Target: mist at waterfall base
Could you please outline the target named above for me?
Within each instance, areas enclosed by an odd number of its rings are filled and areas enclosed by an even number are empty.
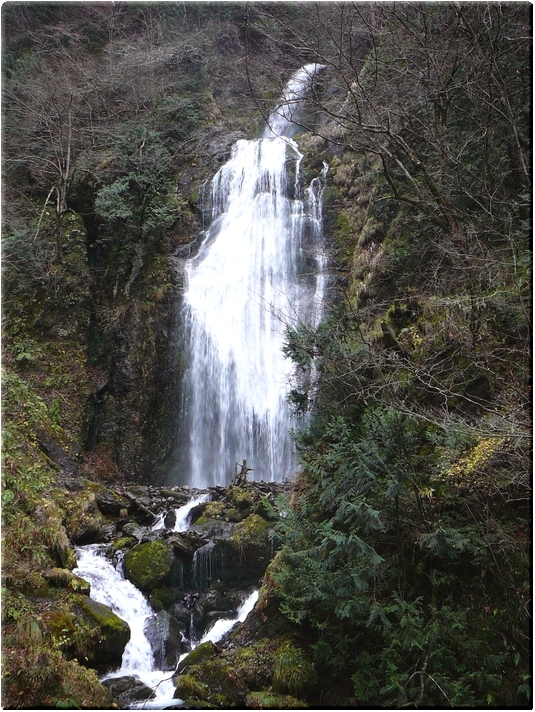
[[[129,581],[125,579],[121,559],[115,567],[107,555],[108,546],[99,544],[94,544],[76,548],[77,565],[73,572],[88,581],[91,586],[91,598],[106,605],[123,620],[127,622],[130,628],[130,639],[124,650],[120,669],[106,674],[103,680],[113,677],[135,676],[155,692],[155,698],[132,704],[130,709],[162,709],[179,704],[180,700],[174,697],[175,687],[172,681],[174,672],[155,669],[155,661],[152,647],[145,633],[147,622],[153,616],[154,612],[142,592]],[[216,643],[239,622],[243,622],[258,600],[258,590],[254,590],[245,599],[233,617],[216,621],[200,640],[190,640],[192,650],[198,644],[210,641]],[[173,531],[183,532],[188,530],[188,517],[193,507],[209,499],[209,494],[203,494],[194,498],[185,505],[175,510],[176,520]],[[162,523],[157,521],[152,529],[159,528]]]
[[[300,167],[302,156],[292,136],[299,130],[298,121],[305,96],[322,65],[310,64],[297,71],[291,79],[261,139],[239,141],[233,146],[230,160],[218,171],[211,184],[212,218],[198,254],[186,264],[187,286],[184,296],[183,317],[186,339],[187,366],[183,389],[183,413],[179,447],[183,455],[176,481],[196,488],[230,484],[236,463],[247,459],[251,480],[282,481],[291,477],[297,465],[290,430],[300,427],[298,421],[291,413],[286,399],[295,370],[283,352],[286,325],[319,323],[325,286],[321,240],[321,202],[324,179],[317,176],[306,189],[301,188]]]

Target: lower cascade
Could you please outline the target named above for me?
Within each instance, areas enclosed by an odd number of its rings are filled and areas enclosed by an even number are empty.
[[[105,673],[101,679],[115,693],[116,689],[125,690],[129,696],[129,709],[159,709],[178,708],[184,703],[175,696],[175,685],[173,680],[178,664],[198,645],[208,642],[217,643],[239,622],[243,622],[253,609],[258,597],[258,589],[250,591],[242,596],[243,600],[234,612],[230,611],[228,617],[219,619],[208,625],[205,631],[198,635],[192,620],[190,631],[190,640],[179,640],[174,669],[160,669],[158,663],[164,658],[159,654],[157,637],[153,636],[158,627],[158,616],[143,593],[125,577],[122,552],[118,552],[116,564],[111,560],[111,547],[106,544],[91,544],[76,548],[77,566],[73,572],[90,583],[92,599],[107,606],[130,627],[130,639],[124,650],[120,668]],[[166,527],[163,516],[159,517],[151,529],[179,532],[187,532],[189,525],[188,519],[193,508],[209,499],[209,494],[205,493],[194,497],[184,505],[174,509],[175,522],[172,527]],[[120,688],[113,688],[112,684],[114,680],[124,686]],[[162,649],[165,641],[161,640]]]
[[[321,242],[321,197],[324,182],[318,177],[303,191],[300,176],[301,153],[292,137],[297,132],[302,101],[321,65],[311,64],[294,73],[262,139],[240,140],[233,146],[231,158],[218,172],[211,183],[212,218],[198,254],[186,264],[187,286],[184,296],[184,317],[188,366],[184,381],[184,406],[181,449],[184,453],[180,478],[193,487],[227,485],[235,463],[245,458],[251,465],[251,480],[282,481],[291,475],[296,465],[289,430],[298,426],[288,409],[287,398],[293,368],[283,354],[285,327],[302,323],[316,324],[320,317],[325,286]]]

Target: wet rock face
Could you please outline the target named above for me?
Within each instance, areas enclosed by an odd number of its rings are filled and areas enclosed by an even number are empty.
[[[140,679],[134,675],[105,679],[102,684],[106,686],[112,694],[115,700],[122,709],[128,709],[133,702],[152,699],[155,695],[151,688],[144,684]]]
[[[174,670],[180,658],[181,650],[182,633],[179,625],[176,619],[167,611],[161,610],[146,621],[144,631],[151,645],[154,657],[156,669],[167,670]]]

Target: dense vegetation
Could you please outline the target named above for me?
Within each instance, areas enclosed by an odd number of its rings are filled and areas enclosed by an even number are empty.
[[[56,614],[68,614],[84,582],[66,574],[74,565],[71,543],[81,522],[94,516],[91,502],[77,497],[71,471],[105,482],[160,478],[173,457],[171,442],[180,381],[180,349],[169,343],[180,280],[173,259],[197,235],[203,212],[198,190],[217,167],[240,130],[256,136],[290,72],[307,60],[327,65],[310,100],[310,132],[300,135],[306,173],[327,161],[326,237],[333,274],[325,321],[314,330],[304,325],[288,330],[286,350],[303,375],[292,394],[294,408],[310,414],[309,427],[297,437],[303,468],[280,528],[284,547],[271,568],[264,594],[291,621],[298,647],[288,640],[277,650],[273,697],[250,686],[250,707],[281,705],[285,694],[321,707],[526,707],[530,705],[530,574],[531,154],[531,7],[526,3],[384,5],[259,3],[10,4],[4,7],[4,95],[3,569],[4,705],[8,708],[40,706],[108,707],[110,698],[92,670],[78,664],[97,631],[81,619],[73,633],[76,646],[66,646]],[[283,660],[299,660],[306,679],[290,678]],[[264,680],[262,641],[249,652]]]
[[[529,149],[528,14],[522,6],[397,7],[350,13],[368,25],[370,49],[361,72],[355,73],[348,56],[323,55],[349,88],[341,106],[327,90],[312,100],[325,107],[331,120],[321,133],[344,147],[332,171],[331,203],[339,264],[345,274],[342,289],[326,320],[315,330],[302,327],[288,331],[287,352],[301,368],[320,372],[314,394],[297,388],[292,397],[297,408],[313,408],[312,424],[298,439],[304,470],[283,528],[285,547],[275,578],[286,616],[312,630],[315,663],[344,687],[342,698],[323,690],[325,703],[402,707],[506,707],[528,705],[530,598],[528,527],[530,507],[530,302]]]

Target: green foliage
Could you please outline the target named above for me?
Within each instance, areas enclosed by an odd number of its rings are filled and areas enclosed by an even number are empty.
[[[454,460],[464,457],[466,444],[404,415],[376,408],[366,410],[355,423],[334,415],[321,436],[303,455],[304,471],[296,507],[287,510],[277,526],[284,543],[281,562],[270,574],[281,600],[281,609],[293,622],[311,625],[316,631],[315,658],[317,665],[336,675],[351,675],[356,703],[377,706],[499,706],[521,701],[514,685],[519,676],[514,660],[528,662],[521,632],[527,621],[513,623],[518,609],[518,591],[528,594],[526,547],[509,538],[504,530],[492,537],[487,530],[486,505],[475,492],[465,506],[452,476],[452,461],[445,461],[443,443],[456,443],[449,451]],[[481,575],[488,576],[495,560],[501,573],[481,587]],[[496,613],[490,619],[487,611],[494,608]]]
[[[95,203],[95,211],[105,222],[106,226],[104,230],[108,240],[117,240],[117,230],[125,231],[143,240],[160,239],[176,220],[182,206],[175,193],[171,167],[172,156],[161,134],[143,127],[136,126],[126,131],[126,135],[119,140],[115,147],[117,168],[119,175],[112,182],[101,187],[96,194]]]
[[[280,645],[275,654],[275,662],[273,678],[273,689],[279,693],[287,693],[294,697],[307,697],[317,680],[316,672],[304,653],[301,649],[290,643],[287,642]]]

